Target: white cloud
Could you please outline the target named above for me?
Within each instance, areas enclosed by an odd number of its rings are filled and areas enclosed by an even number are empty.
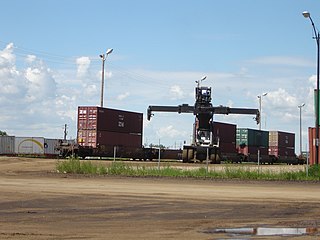
[[[184,93],[180,86],[176,85],[172,86],[171,85],[170,92],[171,99],[177,100],[175,99],[183,99],[184,97]]]
[[[299,102],[296,97],[289,93],[284,89],[283,88],[279,88],[278,90],[270,92],[268,92],[268,95],[264,97],[263,101],[264,100],[274,108],[281,109],[290,107],[294,107],[298,106]]]
[[[161,138],[177,138],[181,137],[185,135],[185,132],[182,132],[175,129],[172,125],[167,125],[169,126],[166,126],[159,128],[158,132],[157,130],[157,135]]]
[[[127,92],[120,94],[117,98],[117,100],[121,101],[125,99],[129,96],[130,96],[130,93],[128,92]]]
[[[28,63],[32,63],[36,61],[37,57],[34,55],[27,55],[26,62]]]
[[[13,43],[9,43],[5,48],[4,50],[0,51],[0,66],[1,68],[6,67],[8,67],[15,63],[15,55],[13,53],[14,47]]]
[[[81,57],[76,59],[77,67],[77,76],[80,78],[85,77],[87,76],[90,65],[91,62],[89,57]]]
[[[41,64],[40,66],[34,68],[30,67],[27,68],[25,72],[25,76],[28,81],[27,82],[28,91],[27,98],[30,101],[35,101],[44,100],[50,98],[54,98],[56,93],[56,84],[54,79],[52,76],[50,69],[49,69],[45,67]]]

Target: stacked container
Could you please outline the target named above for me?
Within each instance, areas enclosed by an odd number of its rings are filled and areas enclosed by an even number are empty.
[[[215,141],[218,142],[222,153],[235,153],[236,151],[236,137],[235,139],[236,131],[236,125],[232,124],[225,123],[219,122],[213,122],[213,126],[212,130],[213,136]]]
[[[95,148],[100,148],[117,146],[132,147],[142,147],[142,142],[143,114],[141,113],[132,112],[92,106],[78,106],[78,127],[77,136],[78,144],[83,146]]]
[[[15,137],[13,136],[0,136],[0,154],[3,155],[10,155],[14,154],[15,150]]]
[[[293,133],[277,131],[269,131],[269,155],[277,157],[277,158],[282,157],[295,157],[295,134]]]
[[[316,164],[316,147],[315,143],[316,135],[316,128],[314,127],[309,127],[308,129],[309,145],[309,152],[310,154],[309,163],[313,165],[314,164]],[[318,154],[320,157],[320,146],[318,149]]]
[[[248,155],[256,155],[258,151],[259,149],[261,157],[262,155],[267,156],[268,154],[269,135],[268,131],[257,130],[253,129],[243,128],[238,128],[236,131],[236,143],[238,150],[238,152],[247,156]]]

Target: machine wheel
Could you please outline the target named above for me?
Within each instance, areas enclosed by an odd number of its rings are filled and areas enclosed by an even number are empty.
[[[212,148],[211,151],[210,155],[210,159],[211,163],[215,164],[219,164],[221,163],[220,152],[218,148]]]
[[[183,148],[182,155],[182,159],[184,163],[187,163],[192,161],[190,160],[194,158],[194,151],[193,149],[185,148],[184,150]]]

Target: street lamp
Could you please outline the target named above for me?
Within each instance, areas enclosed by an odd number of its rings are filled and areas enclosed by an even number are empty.
[[[263,93],[265,94],[259,95],[257,96],[259,100],[259,108],[261,119],[262,117],[262,97],[266,96],[268,93]],[[260,119],[259,126],[259,130],[261,130],[261,121]]]
[[[204,76],[199,80],[195,81],[198,85],[198,89],[200,87],[200,83],[206,79],[207,77],[208,76]]]
[[[315,145],[316,149],[315,158],[315,163],[318,164],[319,164],[319,57],[320,53],[319,52],[320,50],[319,46],[320,36],[319,31],[317,31],[313,21],[308,11],[305,11],[302,13],[305,18],[309,18],[311,22],[314,32],[314,37],[316,41],[317,45],[317,75],[316,94],[316,119],[315,123],[316,133]]]
[[[259,110],[261,118],[262,118],[262,101],[262,97],[267,95],[269,93],[263,93],[265,94],[259,95],[257,96],[259,100]],[[258,160],[258,168],[260,164],[260,146],[258,146],[257,154]],[[259,122],[259,130],[261,130],[261,121],[262,119]]]
[[[306,106],[305,105],[305,103],[302,103],[302,104],[298,106],[298,107],[300,111],[300,156],[302,156],[302,107]]]
[[[103,107],[103,103],[104,87],[104,65],[105,61],[107,58],[107,56],[113,52],[113,51],[112,47],[110,50],[109,48],[106,52],[106,54],[101,54],[100,57],[102,60],[102,74],[101,89],[101,107]]]

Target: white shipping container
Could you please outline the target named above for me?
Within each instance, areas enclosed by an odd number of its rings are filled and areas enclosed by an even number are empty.
[[[15,153],[18,154],[42,154],[40,155],[44,154],[44,138],[40,137],[15,137]]]
[[[13,136],[0,136],[0,154],[14,154],[15,150],[15,137]]]
[[[58,152],[57,148],[59,145],[59,139],[44,139],[44,153],[47,155],[59,155],[59,150]]]

